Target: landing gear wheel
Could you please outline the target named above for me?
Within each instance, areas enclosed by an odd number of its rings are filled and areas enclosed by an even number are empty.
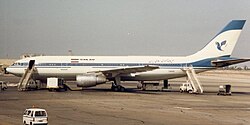
[[[120,91],[119,90],[118,87],[115,87],[114,90],[116,92]]]
[[[120,85],[116,85],[113,83],[112,82],[111,90],[118,92],[118,91],[123,92],[125,91],[125,87],[124,87]]]
[[[118,86],[118,90],[121,92],[124,92],[125,90],[126,89],[122,86]]]
[[[113,84],[112,82],[111,90],[114,91],[115,91],[115,90],[117,87],[114,82]]]

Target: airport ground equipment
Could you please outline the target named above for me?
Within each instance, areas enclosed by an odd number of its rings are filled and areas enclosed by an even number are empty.
[[[203,93],[203,88],[198,78],[197,79],[197,75],[192,66],[188,67],[186,67],[182,69],[186,72],[188,79],[189,83],[190,82],[193,89],[192,93]]]
[[[25,110],[23,114],[23,124],[25,125],[29,124],[27,125],[34,125],[36,124],[39,125],[37,124],[42,125],[47,125],[48,123],[48,115],[45,109],[37,108],[29,108]]]
[[[162,90],[163,88],[163,87],[159,85],[161,85],[161,81],[142,81],[138,83],[137,86],[138,89],[141,89],[145,91],[146,90]]]
[[[59,91],[63,91],[61,90],[67,91],[67,87],[64,83],[64,80],[60,78],[52,77],[48,78],[47,79],[47,89],[50,91],[54,91],[52,90]]]
[[[25,71],[25,72],[21,78],[18,85],[18,89],[19,91],[23,91],[28,90],[28,86],[29,82],[34,82],[32,81],[34,80],[31,80],[32,73],[33,73],[35,69],[34,65],[35,67],[35,60],[31,60],[30,59],[29,64],[26,70]],[[31,84],[33,83],[29,83]]]
[[[191,84],[188,82],[184,83],[183,82],[181,86],[180,87],[180,91],[181,93],[184,92],[192,93],[193,92],[193,88]]]
[[[227,84],[228,85],[220,85],[219,88],[219,93],[218,91],[217,95],[231,95],[231,85]]]
[[[8,88],[7,84],[8,83],[4,81],[0,81],[0,91],[3,91]]]

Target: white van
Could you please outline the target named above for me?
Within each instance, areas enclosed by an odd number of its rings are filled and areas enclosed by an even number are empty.
[[[48,117],[47,113],[45,109],[35,108],[28,108],[30,109],[26,109],[23,114],[23,124],[26,125],[35,125],[37,124],[42,125],[47,125],[48,123]]]

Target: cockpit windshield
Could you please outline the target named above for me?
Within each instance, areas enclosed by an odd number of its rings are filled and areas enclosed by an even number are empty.
[[[27,66],[28,64],[29,63],[21,62],[16,62],[11,65],[12,66]]]
[[[10,66],[14,66],[18,64],[17,63],[14,63]]]

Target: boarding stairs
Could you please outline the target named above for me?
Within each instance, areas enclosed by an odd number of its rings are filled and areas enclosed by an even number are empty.
[[[195,71],[192,66],[187,67],[183,68],[187,75],[188,76],[188,80],[191,84],[193,89],[193,93],[203,93],[203,88],[198,78],[197,79],[197,75]]]
[[[31,78],[33,71],[34,73],[35,67],[34,68],[35,61],[34,60],[30,60],[29,65],[25,71],[25,72],[21,78],[18,84],[18,89],[19,91],[23,91],[27,90],[27,86],[29,82],[29,81]]]

